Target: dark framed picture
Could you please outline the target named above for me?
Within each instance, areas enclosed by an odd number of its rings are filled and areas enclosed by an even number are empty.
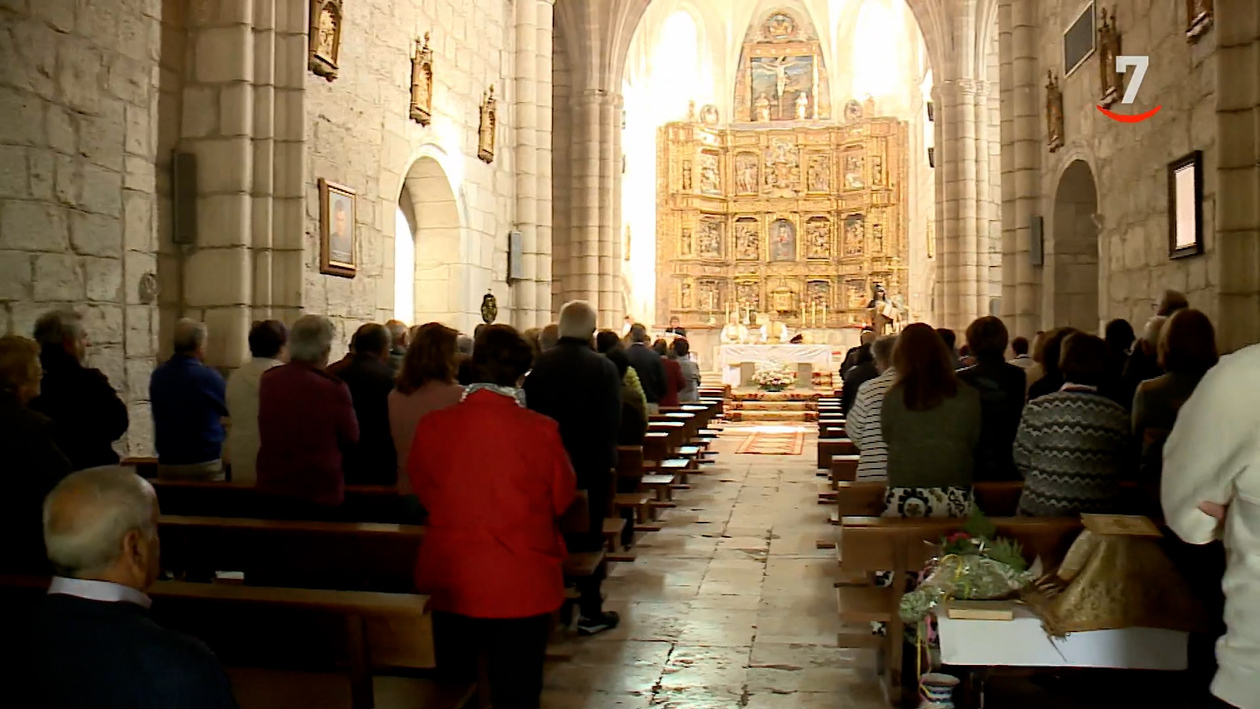
[[[1168,170],[1169,229],[1170,259],[1198,255],[1203,252],[1203,229],[1202,206],[1203,180],[1202,151],[1195,151],[1184,157],[1169,163]]]
[[[320,273],[353,278],[357,271],[356,204],[356,192],[350,188],[319,178],[318,183],[320,206],[320,231],[321,253]]]

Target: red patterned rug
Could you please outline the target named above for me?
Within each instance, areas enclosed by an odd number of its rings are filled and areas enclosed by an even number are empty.
[[[801,431],[779,432],[754,431],[741,443],[735,454],[770,455],[800,455],[803,451],[805,434]]]

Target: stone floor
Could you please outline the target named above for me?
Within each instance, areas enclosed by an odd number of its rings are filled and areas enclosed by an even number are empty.
[[[662,513],[663,530],[641,537],[635,562],[615,565],[606,584],[607,607],[621,613],[621,627],[592,638],[573,638],[559,647],[573,659],[548,665],[543,708],[670,707],[694,709],[747,707],[751,709],[834,707],[873,709],[884,706],[873,672],[870,652],[838,649],[835,642],[839,625],[833,587],[835,552],[816,549],[816,541],[828,532],[825,507],[817,505],[812,435],[799,456],[734,455],[742,436],[732,427],[717,441],[718,463],[690,480],[694,488],[677,494],[678,507]]]

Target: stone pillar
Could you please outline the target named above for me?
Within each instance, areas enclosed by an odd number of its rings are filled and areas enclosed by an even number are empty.
[[[936,84],[933,89],[933,97],[941,111],[936,149],[938,162],[938,187],[937,218],[941,247],[938,263],[938,288],[942,298],[936,306],[944,327],[964,328],[980,313],[977,309],[980,269],[978,250],[979,226],[977,216],[978,151],[976,137],[976,93],[974,80],[968,79],[947,79]]]
[[[541,325],[550,322],[559,312],[552,306],[553,252],[552,195],[553,100],[552,78],[553,26],[554,0],[536,0],[536,51],[534,57],[537,107],[536,112],[536,162],[537,266],[535,289],[536,322]]]
[[[1038,269],[1031,264],[1032,218],[1040,215],[1040,167],[1042,150],[1036,12],[1030,3],[1013,0],[1001,0],[998,18],[999,24],[1001,64],[1002,216],[1002,273],[1003,317],[1012,332],[1027,336],[1041,328]]]
[[[1203,42],[1216,42],[1217,157],[1216,234],[1219,299],[1216,319],[1219,345],[1226,353],[1260,341],[1260,150],[1257,146],[1256,126],[1260,118],[1260,91],[1252,79],[1260,51],[1260,18],[1253,3],[1248,0],[1218,0],[1216,22],[1212,31],[1216,36],[1203,38]],[[1205,171],[1213,168],[1210,152],[1205,161]],[[1206,247],[1212,248],[1210,235]]]
[[[604,94],[599,107],[599,219],[598,223],[599,253],[598,263],[599,285],[599,324],[603,327],[611,327],[620,317],[620,264],[618,260],[616,244],[619,225],[614,222],[614,205],[620,201],[620,193],[618,189],[620,182],[620,158],[615,151],[620,131],[619,112],[616,107],[620,100],[620,95]]]
[[[600,300],[600,207],[601,107],[603,92],[591,88],[574,97],[571,178],[571,213],[569,251],[570,277],[574,288],[570,297],[586,300],[603,316]]]
[[[522,273],[512,274],[514,279],[513,317],[516,326],[522,330],[539,324],[537,277],[539,255],[537,226],[538,216],[537,191],[538,187],[537,108],[539,94],[536,73],[537,65],[537,4],[528,0],[518,0],[515,5],[515,70],[514,130],[516,135],[515,164],[515,228],[521,233],[522,247]]]
[[[551,310],[556,313],[562,304],[571,298],[574,291],[572,259],[577,250],[571,227],[574,221],[575,184],[572,177],[576,139],[573,106],[571,102],[569,74],[562,44],[556,43],[557,52],[553,67],[553,135],[562,137],[553,141],[552,165],[553,187],[551,192],[553,229],[552,258]]]

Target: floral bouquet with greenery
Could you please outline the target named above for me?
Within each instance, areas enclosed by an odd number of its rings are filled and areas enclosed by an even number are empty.
[[[782,390],[793,384],[797,375],[781,362],[771,361],[769,362],[757,362],[752,379],[761,389],[770,390]]]
[[[996,537],[996,526],[975,506],[963,531],[949,535],[942,540],[939,557],[929,563],[917,588],[902,597],[899,611],[902,618],[907,624],[916,624],[922,621],[943,602],[952,599],[996,600],[1012,596],[1033,580],[1023,556],[1021,547],[1018,541]]]

